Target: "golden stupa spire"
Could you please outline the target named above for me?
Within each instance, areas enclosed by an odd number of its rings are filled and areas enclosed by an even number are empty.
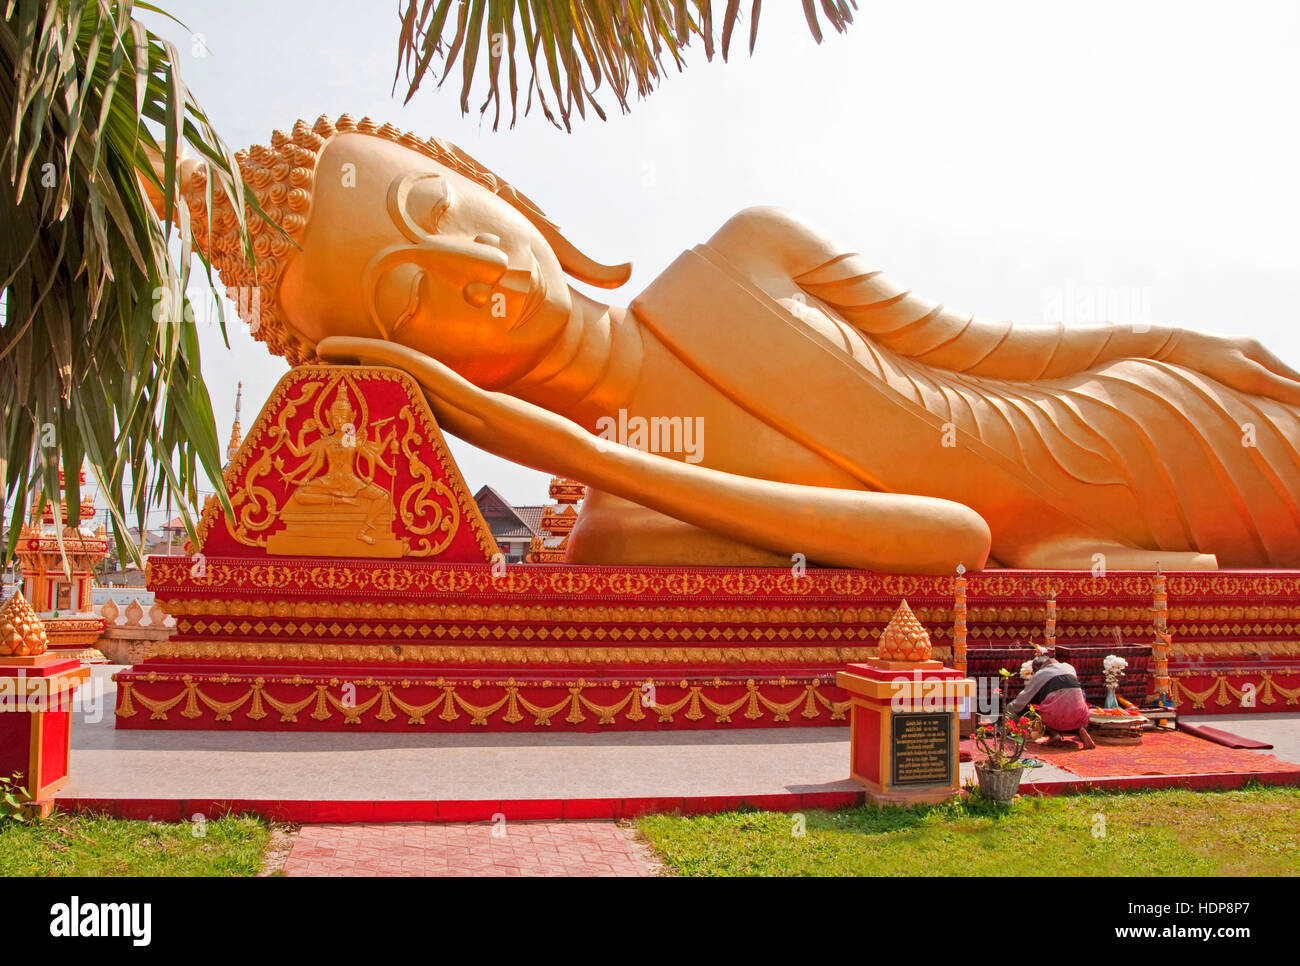
[[[233,461],[241,443],[242,439],[241,435],[240,414],[242,399],[242,381],[238,382],[234,419],[230,439],[226,453],[228,461]]]
[[[929,633],[904,599],[900,604],[880,637],[878,654],[879,660],[916,662],[930,660],[932,655],[932,647]]]
[[[36,657],[46,652],[48,642],[44,625],[19,589],[0,608],[0,658],[21,657]]]

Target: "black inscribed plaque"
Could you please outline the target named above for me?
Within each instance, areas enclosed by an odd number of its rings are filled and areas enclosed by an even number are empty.
[[[895,714],[891,716],[891,762],[892,784],[896,786],[910,785],[948,784],[952,773],[954,747],[951,739],[953,719],[952,712]]]

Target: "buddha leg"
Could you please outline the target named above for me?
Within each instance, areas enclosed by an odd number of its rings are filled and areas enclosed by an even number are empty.
[[[1215,555],[1184,551],[1165,551],[1136,548],[1110,542],[1076,538],[1056,541],[1038,546],[1007,562],[1013,567],[1027,569],[1092,569],[1100,567],[1106,570],[1155,570],[1158,566],[1168,571],[1187,570],[1218,570],[1218,563]]]
[[[577,522],[566,544],[568,561],[578,564],[635,566],[702,566],[789,567],[792,561],[790,557],[736,541],[716,532],[702,529],[599,490],[588,487]]]

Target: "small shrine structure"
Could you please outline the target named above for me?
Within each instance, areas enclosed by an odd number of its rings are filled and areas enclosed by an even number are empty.
[[[93,497],[83,496],[79,503],[80,523],[69,527],[67,501],[61,491],[57,521],[53,503],[49,498],[33,502],[28,522],[22,529],[16,548],[16,555],[22,571],[23,594],[34,611],[41,616],[51,651],[96,662],[105,660],[94,646],[104,627],[104,621],[92,612],[91,593],[95,580],[95,570],[109,553],[109,541],[104,525],[92,523],[96,514]],[[82,467],[79,471],[79,483],[84,486],[87,477]],[[64,470],[59,470],[60,490],[64,489]]]

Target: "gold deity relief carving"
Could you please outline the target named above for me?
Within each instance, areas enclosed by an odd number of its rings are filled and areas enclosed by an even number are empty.
[[[434,440],[411,405],[402,405],[396,415],[372,415],[372,384],[346,371],[317,370],[311,378],[287,389],[278,413],[262,435],[259,452],[230,488],[234,516],[229,528],[233,537],[242,544],[264,547],[269,554],[290,556],[388,558],[437,555],[450,545],[460,526],[461,514],[455,492],[421,455],[421,449]]]
[[[408,470],[416,482],[403,493],[398,510],[403,523],[413,536],[408,542],[408,553],[415,556],[436,555],[448,546],[459,528],[460,516],[456,494],[419,459],[417,448],[427,441],[415,428],[415,421],[410,405],[403,407],[399,415],[408,427],[399,444],[400,454],[405,457]]]

